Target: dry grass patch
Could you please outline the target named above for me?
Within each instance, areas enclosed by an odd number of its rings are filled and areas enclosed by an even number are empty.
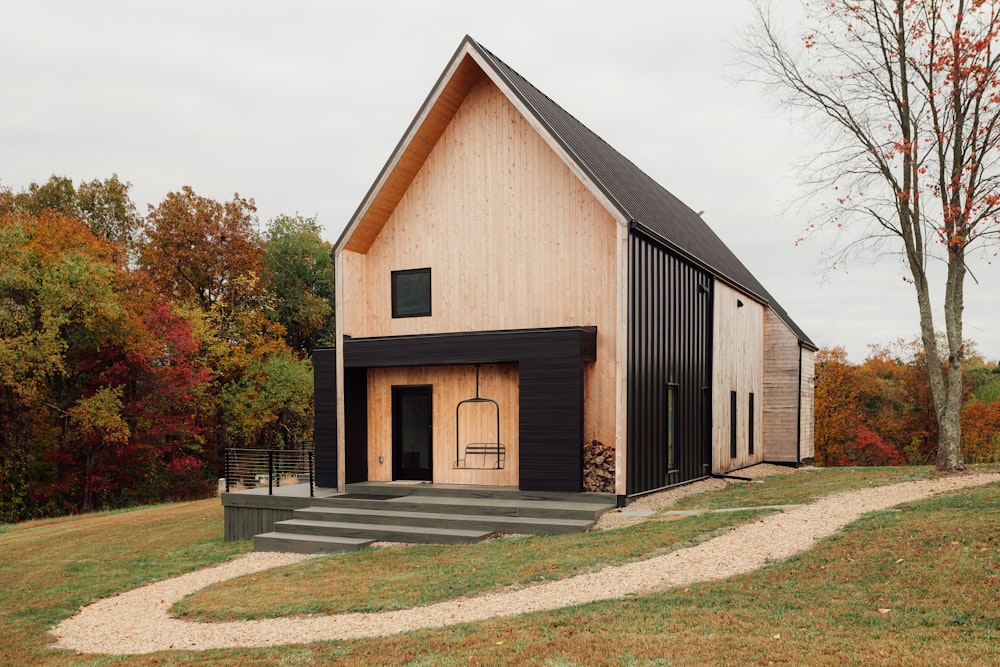
[[[220,582],[183,599],[172,611],[188,618],[202,620],[240,620],[301,614],[328,614],[353,611],[366,612],[406,608],[565,577],[674,550],[711,537],[768,512],[744,512],[691,517],[676,521],[654,521],[619,530],[561,535],[502,538],[471,545],[417,545],[364,551],[310,559],[303,563]]]
[[[222,543],[222,511],[217,501],[167,505],[130,512],[84,516],[6,527],[0,538],[0,665],[228,665],[244,667],[248,664],[449,665],[817,664],[830,665],[995,664],[1000,633],[1000,613],[995,602],[1000,591],[1000,484],[994,483],[874,514],[798,557],[751,574],[644,597],[594,603],[568,609],[376,639],[267,648],[191,652],[173,651],[141,656],[93,656],[53,650],[47,629],[82,605],[115,592],[215,563],[250,548],[248,543]],[[718,524],[682,521],[649,522],[650,530],[684,527],[692,533],[612,531],[595,534],[593,545],[556,538],[532,538],[507,544],[509,551],[483,552],[520,562],[531,576],[551,578],[656,548],[648,540],[696,540]],[[344,572],[362,566],[373,584],[381,562],[365,560],[405,549],[313,560],[331,569],[314,571],[313,586],[322,584],[321,576],[355,576]],[[766,504],[794,503],[801,474],[777,476],[745,490],[766,490]],[[825,470],[807,473],[822,487],[872,483],[867,473]],[[477,547],[415,547],[410,556],[422,550],[466,564],[459,556]],[[826,475],[856,480],[830,483]],[[297,576],[276,571],[287,583]],[[746,497],[723,503],[748,505]],[[724,504],[706,496],[702,503]]]
[[[764,665],[996,665],[1000,618],[996,600],[1000,585],[1000,484],[991,484],[873,514],[795,559],[721,582],[697,585],[644,597],[595,603],[562,610],[377,639],[252,651],[254,658],[292,664],[332,663],[348,665]],[[221,651],[204,656],[211,664],[235,665],[250,653]]]
[[[58,621],[73,614],[79,607],[114,593],[223,561],[250,548],[247,543],[224,543],[222,539],[222,510],[218,500],[163,505],[130,511],[99,513],[7,525],[0,537],[0,665],[20,665],[44,663],[60,664],[59,654],[47,649],[52,640],[46,631]]]
[[[796,470],[793,474],[775,475],[749,483],[739,483],[728,485],[725,489],[704,494],[690,495],[679,500],[669,509],[698,508],[709,509],[807,503],[835,493],[857,489],[932,478],[935,473],[931,466],[897,466],[892,467],[810,468]]]

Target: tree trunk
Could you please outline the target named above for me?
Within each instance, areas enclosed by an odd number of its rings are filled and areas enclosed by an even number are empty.
[[[935,396],[935,406],[937,410],[939,431],[937,470],[947,472],[965,470],[961,446],[961,414],[963,390],[962,368],[964,358],[963,325],[965,261],[964,250],[959,247],[950,250],[945,300],[945,322],[949,351],[946,367],[946,395],[940,404]],[[935,363],[941,364],[936,358]]]

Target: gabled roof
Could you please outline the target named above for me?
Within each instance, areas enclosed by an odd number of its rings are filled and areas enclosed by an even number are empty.
[[[815,345],[701,217],[493,54],[467,35],[336,244],[336,249],[366,251],[389,217],[473,85],[484,77],[490,78],[615,217],[654,238],[684,257],[708,270],[718,278],[768,305],[806,346],[816,349]]]

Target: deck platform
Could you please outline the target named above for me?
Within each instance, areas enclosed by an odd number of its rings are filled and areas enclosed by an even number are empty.
[[[316,488],[311,498],[308,484],[274,487],[269,495],[267,487],[222,493],[226,541],[254,539],[257,550],[329,552],[360,548],[374,541],[449,543],[475,541],[496,533],[561,533],[587,530],[601,514],[615,507],[616,497],[610,494],[524,491],[509,487],[469,486],[420,483],[363,482],[347,485],[344,494],[328,488]]]

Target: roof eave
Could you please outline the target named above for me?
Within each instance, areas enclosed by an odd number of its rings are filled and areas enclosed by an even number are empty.
[[[437,104],[442,94],[466,57],[470,53],[473,42],[470,36],[466,35],[443,70],[415,116],[400,139],[338,239],[334,245],[334,253],[339,253],[348,245],[385,186],[399,166],[401,160],[411,146],[413,141]]]

